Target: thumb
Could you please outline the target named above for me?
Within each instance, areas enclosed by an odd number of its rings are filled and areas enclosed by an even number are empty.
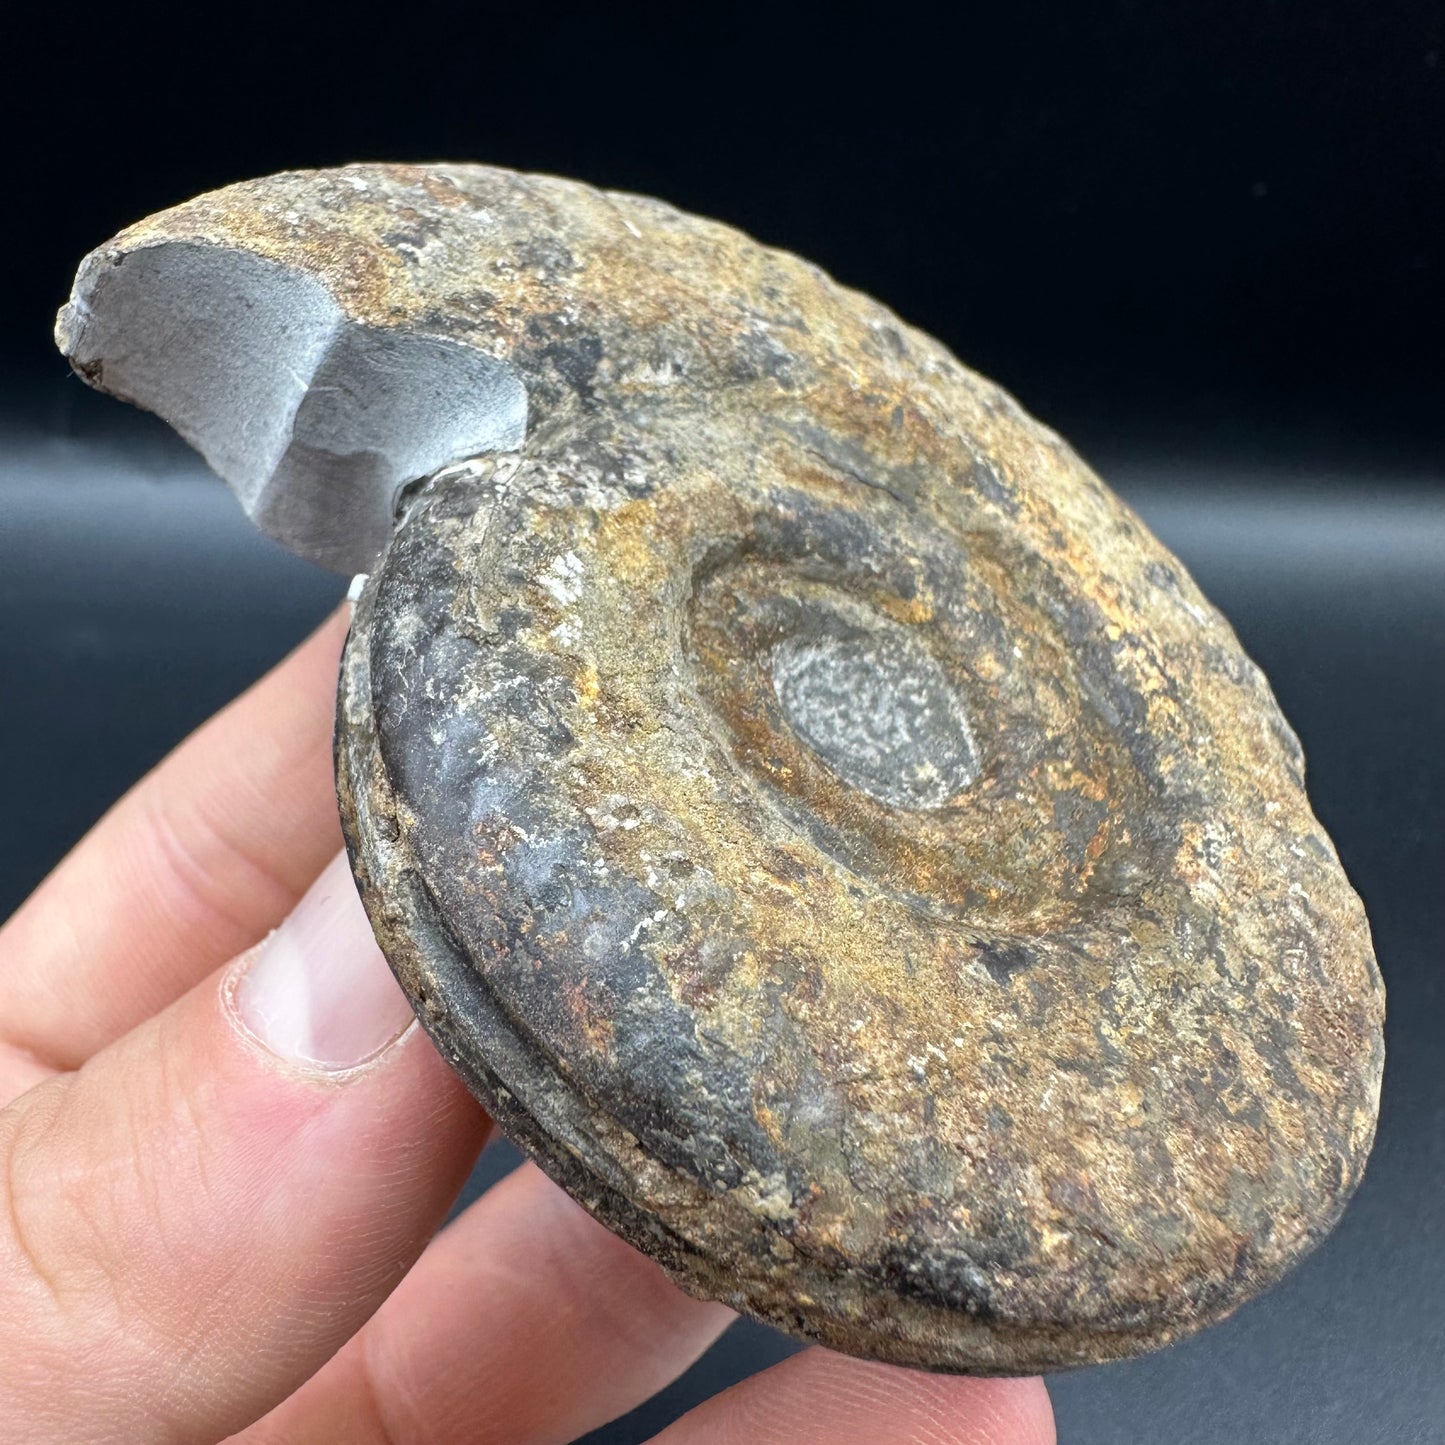
[[[265,942],[70,1074],[50,1079],[0,1114],[0,1439],[42,1440],[212,1440],[238,1430],[292,1392],[353,1334],[402,1276],[445,1214],[484,1137],[487,1122],[421,1033],[376,947],[342,856],[325,871],[288,920]]]

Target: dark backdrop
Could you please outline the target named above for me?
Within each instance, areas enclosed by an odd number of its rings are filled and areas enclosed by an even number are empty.
[[[1445,279],[1445,8],[1436,0],[1211,0],[1208,4],[1018,0],[986,6],[739,10],[725,5],[650,7],[453,4],[155,4],[13,4],[1,25],[7,145],[0,257],[7,280],[5,354],[30,377],[59,372],[44,339],[75,259],[128,221],[201,190],[271,170],[360,159],[480,159],[654,193],[806,254],[936,334],[1086,446],[1121,429],[1172,445],[1234,450],[1260,433],[1281,453],[1417,464],[1439,436]]]
[[[938,335],[1080,446],[1181,555],[1268,672],[1310,755],[1312,797],[1369,909],[1390,994],[1389,1060],[1379,1142],[1367,1181],[1338,1232],[1292,1278],[1228,1323],[1157,1358],[1052,1381],[1065,1442],[1408,1442],[1445,1440],[1445,1015],[1442,987],[1445,762],[1445,5],[1418,3],[1040,3],[1034,0],[935,17],[909,7],[763,12],[416,4],[401,6],[14,6],[0,20],[0,276],[0,767],[7,807],[0,835],[0,915],[11,908],[95,816],[169,745],[278,655],[338,597],[341,586],[251,535],[226,493],[152,423],[68,380],[48,336],[78,257],[128,221],[199,190],[275,169],[369,158],[486,160],[655,193],[808,255]],[[744,1326],[650,1412],[597,1438],[635,1441],[699,1393],[777,1356],[782,1342]]]

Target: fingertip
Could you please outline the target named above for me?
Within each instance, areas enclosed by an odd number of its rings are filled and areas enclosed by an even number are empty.
[[[377,1061],[416,1020],[378,945],[356,890],[345,851],[335,857],[280,926],[229,971],[221,988],[227,1015],[244,1035],[287,1064],[334,1075]]]
[[[1055,1445],[1052,1409],[1043,1382],[1037,1378],[984,1378],[933,1374],[847,1357],[815,1346],[749,1379],[691,1411],[656,1439],[653,1445],[688,1445],[695,1441],[748,1441],[750,1445]]]
[[[1040,1376],[990,1380],[996,1404],[1005,1423],[1005,1432],[1000,1438],[1014,1445],[1056,1445],[1056,1425],[1051,1401],[1045,1382]]]

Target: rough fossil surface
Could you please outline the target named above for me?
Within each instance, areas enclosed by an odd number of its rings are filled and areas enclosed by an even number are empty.
[[[1363,911],[1306,800],[1300,749],[1257,669],[1178,563],[1061,441],[929,338],[805,262],[653,200],[477,166],[355,166],[239,184],[139,224],[86,263],[61,338],[87,377],[177,420],[273,531],[325,560],[386,544],[359,601],[343,667],[336,738],[340,802],[357,878],[381,944],[436,1043],[510,1133],[576,1198],[694,1291],[850,1353],[936,1369],[1013,1374],[1136,1355],[1218,1319],[1279,1277],[1329,1230],[1359,1180],[1374,1132],[1384,1003]],[[169,342],[190,357],[185,384],[114,339],[170,305]],[[366,525],[336,523],[350,496]]]

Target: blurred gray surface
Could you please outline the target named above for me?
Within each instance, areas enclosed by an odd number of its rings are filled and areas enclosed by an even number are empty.
[[[1268,675],[1310,758],[1311,796],[1369,910],[1390,995],[1389,1050],[1379,1141],[1365,1184],[1336,1234],[1280,1287],[1223,1325],[1152,1358],[1056,1378],[1050,1381],[1064,1443],[1164,1442],[1174,1445],[1396,1445],[1445,1440],[1445,991],[1441,985],[1445,921],[1445,494],[1427,479],[1342,478],[1157,464],[1126,456],[1099,465],[1226,612]],[[227,491],[157,428],[142,420],[110,436],[63,439],[20,426],[0,430],[0,744],[7,808],[0,840],[0,913],[7,913],[108,804],[177,740],[275,660],[340,599],[346,583],[289,557],[250,529]],[[600,1445],[643,1440],[682,1409],[793,1348],[765,1329],[743,1323],[676,1385],[634,1415],[588,1438]],[[515,1160],[505,1148],[485,1158],[469,1194]]]

